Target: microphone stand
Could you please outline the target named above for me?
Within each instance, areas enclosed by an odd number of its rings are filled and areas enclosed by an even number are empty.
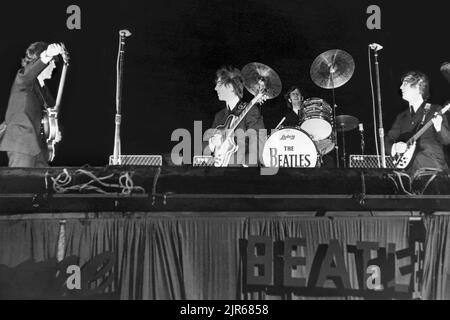
[[[360,142],[361,154],[364,155],[365,149],[364,132],[362,123],[359,124],[360,138]]]
[[[126,36],[124,32],[120,31],[119,34],[119,51],[117,61],[117,72],[116,95],[116,105],[115,128],[114,144],[113,159],[113,165],[121,165],[121,143],[120,136],[121,114],[122,89],[123,64],[125,52],[125,40]]]
[[[378,108],[379,114],[378,113],[379,121],[379,136],[380,140],[381,158],[382,168],[386,168],[385,150],[384,137],[384,130],[383,126],[382,109],[381,98],[380,85],[379,68],[377,48],[374,49],[375,65],[376,78],[377,88],[377,95],[379,110]]]

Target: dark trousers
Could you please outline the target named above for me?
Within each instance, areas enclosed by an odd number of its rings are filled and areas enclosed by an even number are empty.
[[[7,152],[9,162],[8,166],[11,167],[18,167],[37,168],[48,167],[49,165],[47,160],[43,152],[42,152],[35,156],[32,156],[27,154],[16,152]]]

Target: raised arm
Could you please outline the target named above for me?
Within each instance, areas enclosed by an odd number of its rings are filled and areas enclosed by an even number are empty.
[[[47,49],[42,52],[39,58],[25,66],[19,75],[18,81],[26,85],[33,83],[37,78],[40,73],[46,68],[48,64],[55,56],[59,55],[62,51],[61,45],[57,44],[50,44]]]

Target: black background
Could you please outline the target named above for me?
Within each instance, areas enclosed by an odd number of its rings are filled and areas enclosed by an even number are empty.
[[[431,102],[443,104],[449,97],[449,84],[439,72],[440,63],[450,60],[448,34],[448,13],[442,2],[380,1],[351,0],[341,1],[317,0],[313,1],[291,0],[159,0],[139,1],[130,0],[121,2],[89,1],[62,1],[28,2],[16,1],[3,7],[0,21],[3,38],[0,53],[3,68],[0,77],[0,121],[4,118],[11,85],[27,46],[33,41],[64,42],[70,52],[71,65],[68,73],[60,118],[64,140],[58,144],[57,156],[53,164],[59,166],[106,165],[113,150],[115,103],[116,65],[119,29],[129,29],[133,34],[127,41],[124,69],[122,113],[122,154],[168,154],[176,143],[171,141],[171,133],[178,128],[185,128],[193,132],[194,120],[202,120],[204,130],[211,124],[214,114],[225,105],[218,101],[214,86],[215,70],[224,65],[231,65],[241,68],[252,61],[267,64],[278,73],[283,83],[283,93],[293,85],[298,85],[307,97],[320,97],[331,103],[331,91],[315,86],[310,77],[310,67],[314,59],[323,52],[332,49],[346,50],[353,57],[356,67],[352,79],[336,90],[337,114],[353,115],[363,122],[366,132],[366,153],[375,154],[368,56],[368,44],[376,42],[385,46],[379,55],[384,125],[387,133],[397,113],[406,106],[399,96],[400,76],[409,69],[418,69],[428,74],[431,80]],[[280,120],[285,101],[281,96],[266,102],[262,107],[266,128],[273,128]],[[381,30],[369,30],[366,26],[367,6],[377,4],[381,9]],[[66,9],[71,3],[81,7],[81,30],[68,30]],[[347,133],[347,153],[359,153],[358,130]],[[60,73],[56,71],[50,84],[55,96]],[[7,165],[6,156],[1,154],[0,165]]]

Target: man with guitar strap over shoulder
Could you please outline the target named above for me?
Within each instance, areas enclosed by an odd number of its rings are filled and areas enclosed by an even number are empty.
[[[47,167],[49,159],[47,144],[42,134],[41,125],[45,108],[55,106],[55,101],[45,85],[44,80],[51,78],[55,65],[55,58],[62,53],[63,49],[61,44],[48,44],[44,42],[34,42],[27,48],[25,57],[22,60],[22,68],[18,71],[12,86],[4,124],[5,129],[2,137],[0,137],[0,150],[7,152],[9,163],[9,167]],[[58,129],[57,138],[58,141],[62,138]]]
[[[411,71],[402,76],[402,84],[400,88],[402,94],[402,98],[408,102],[409,108],[398,115],[394,123],[385,140],[386,150],[391,150],[391,155],[396,158],[396,167],[400,169],[406,169],[409,174],[413,175],[417,170],[427,168],[442,170],[448,170],[446,159],[443,146],[450,144],[450,129],[447,118],[444,114],[450,109],[450,105],[446,105],[443,109],[438,105],[427,103],[429,95],[429,81],[427,76],[421,72],[415,71]]]
[[[258,103],[258,96],[249,103],[242,102],[244,84],[241,73],[238,69],[231,67],[223,67],[216,72],[216,84],[215,88],[219,100],[227,103],[225,108],[216,113],[212,127],[216,129],[214,133],[209,139],[209,149],[214,154],[216,166],[229,166],[233,165],[244,166],[254,166],[258,165],[264,142],[258,130],[265,128],[262,116],[258,107],[252,104]],[[235,139],[233,131],[226,139],[227,133],[230,133],[230,128],[237,127],[235,131],[242,130],[248,138],[248,142],[241,141],[245,139]],[[229,157],[230,161],[222,159]],[[227,146],[227,140],[231,142]],[[223,154],[218,154],[223,150]]]

